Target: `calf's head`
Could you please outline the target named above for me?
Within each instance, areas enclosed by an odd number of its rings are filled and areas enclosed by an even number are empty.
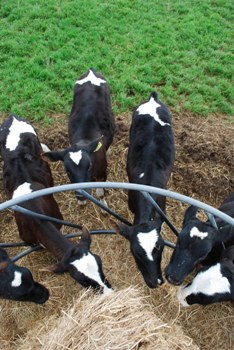
[[[115,223],[116,231],[121,235],[128,239],[130,243],[130,247],[132,254],[139,269],[148,287],[155,288],[163,283],[163,281],[160,264],[161,264],[162,253],[164,246],[164,241],[160,234],[160,224],[153,221],[148,221],[150,222],[140,224],[135,226],[131,227],[121,223]]]
[[[171,283],[175,285],[180,285],[189,273],[190,274],[198,263],[205,259],[211,251],[214,246],[222,242],[226,234],[228,234],[228,228],[223,226],[223,229],[217,230],[211,226],[209,222],[204,222],[196,217],[197,208],[193,206],[190,206],[185,213],[182,230],[179,235],[177,242],[169,263],[165,270],[166,279]]]
[[[210,266],[202,268],[197,274],[191,283],[181,288],[177,294],[179,302],[184,306],[188,306],[194,304],[209,304],[229,300],[234,301],[234,245],[225,251],[223,256],[219,262]]]
[[[86,228],[82,228],[82,235],[79,244],[71,246],[71,249],[69,249],[63,258],[61,262],[57,263],[51,270],[57,273],[62,273],[68,271],[73,278],[84,287],[90,287],[101,290],[105,294],[106,294],[112,291],[111,285],[106,278],[103,271],[101,258],[98,255],[94,254],[89,250],[91,242],[91,236],[89,232]]]
[[[68,176],[71,183],[75,183],[88,182],[92,181],[92,154],[99,148],[100,138],[93,141],[86,145],[76,144],[63,150],[59,151],[52,151],[44,153],[44,157],[49,160],[54,162],[57,161],[62,161],[64,165],[65,170]],[[76,190],[76,195],[77,199],[82,200],[83,196]]]
[[[0,262],[0,297],[7,299],[19,301],[24,301],[33,302],[39,304],[45,303],[49,297],[49,293],[47,289],[42,285],[34,281],[33,277],[31,273],[27,268],[18,266],[11,262],[7,255],[5,251],[1,249],[0,252],[1,259]]]

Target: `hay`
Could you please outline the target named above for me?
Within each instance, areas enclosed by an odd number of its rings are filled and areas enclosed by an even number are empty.
[[[146,298],[142,296],[142,291],[133,286],[128,288],[105,296],[95,295],[89,290],[82,292],[80,296],[67,311],[63,311],[60,317],[50,317],[45,327],[37,332],[37,337],[26,337],[22,345],[18,344],[18,350],[29,350],[33,349],[54,350],[66,349],[81,350],[105,350],[109,349],[114,350],[149,349],[185,349],[189,346],[190,349],[199,349],[193,343],[192,339],[184,335],[183,331],[178,326],[166,324],[158,318],[155,314]]]
[[[91,250],[102,257],[104,273],[117,293],[131,286],[141,285],[140,294],[150,307],[146,307],[153,319],[160,317],[161,325],[166,324],[165,328],[170,334],[175,336],[175,348],[181,349],[176,340],[187,336],[186,341],[191,338],[196,345],[203,350],[217,349],[230,350],[234,349],[234,324],[233,303],[220,303],[204,307],[195,305],[185,309],[180,307],[176,298],[177,288],[166,283],[154,290],[147,288],[131,254],[129,248],[129,243],[122,236],[92,236]],[[233,172],[234,149],[233,144],[234,125],[227,122],[224,116],[212,117],[205,119],[187,113],[179,114],[173,113],[173,120],[176,144],[176,162],[173,174],[170,180],[169,189],[192,197],[217,207],[229,192],[234,191]],[[91,302],[96,301],[96,297],[88,293],[67,274],[61,275],[55,275],[43,272],[39,269],[55,263],[53,257],[45,251],[40,251],[32,254],[19,261],[20,265],[30,268],[35,279],[45,285],[50,290],[50,298],[45,305],[40,305],[0,300],[0,349],[9,350],[18,350],[20,346],[26,349],[40,349],[43,333],[53,331],[53,327],[58,327],[60,317],[65,317],[64,311],[69,312],[70,307],[80,300],[80,309],[85,311],[89,304],[86,299]],[[102,215],[99,208],[90,203],[84,208],[79,207],[73,193],[68,192],[55,194],[65,219],[80,224],[84,224],[90,229],[111,229],[110,217]],[[108,181],[127,182],[126,167],[126,161],[128,142],[128,133],[131,117],[129,113],[117,117],[117,131],[115,136],[114,143],[108,156],[109,162]],[[52,149],[60,149],[68,144],[67,138],[66,123],[61,121],[62,117],[55,117],[55,124],[47,127],[38,124],[37,128],[41,142],[45,143]],[[131,222],[132,215],[127,206],[127,192],[120,190],[108,190],[106,200],[111,208]],[[18,241],[18,233],[11,210],[0,212],[1,227],[0,238],[2,242]],[[181,228],[185,204],[169,199],[167,203],[167,214],[177,229]],[[62,164],[54,162],[51,166],[56,185],[69,183]],[[169,261],[172,250],[166,247],[163,253],[162,270]],[[163,233],[165,238],[175,242],[175,237],[164,224]],[[140,348],[150,350],[156,348],[145,343]],[[1,183],[0,184],[0,201],[5,200]],[[71,228],[62,228],[63,233],[74,232]],[[9,254],[14,255],[19,249],[8,249]],[[50,326],[50,318],[54,323]],[[90,316],[86,321],[88,326]],[[67,332],[69,327],[65,326]]]

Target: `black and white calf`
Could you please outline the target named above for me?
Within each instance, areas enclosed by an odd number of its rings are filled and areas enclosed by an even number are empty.
[[[210,264],[219,261],[222,251],[223,242],[226,247],[230,246],[234,244],[234,227],[225,223],[220,219],[216,219],[219,230],[212,227],[209,221],[205,222],[200,220],[196,216],[198,208],[190,206],[185,213],[182,230],[179,235],[177,242],[169,263],[165,270],[165,274],[168,282],[177,285],[181,284],[187,275],[192,272],[195,267],[201,262],[204,264]],[[219,208],[222,211],[228,215],[234,217],[234,193],[231,193],[225,200]]]
[[[71,146],[61,151],[55,151],[44,153],[52,161],[63,160],[64,166],[71,183],[77,183],[95,181],[106,181],[107,177],[107,160],[106,153],[112,143],[115,129],[115,121],[111,105],[110,90],[107,82],[100,74],[96,72],[91,68],[75,82],[73,103],[69,119],[68,127],[69,139]],[[106,205],[104,199],[104,189],[97,189],[96,193]],[[77,191],[76,195],[81,204],[85,202],[83,197]]]
[[[164,104],[158,100],[157,93],[152,92],[148,101],[140,105],[133,113],[129,138],[129,146],[127,158],[127,171],[129,182],[152,186],[166,189],[174,165],[175,157],[175,147],[171,116],[170,112]],[[137,191],[128,191],[128,201],[129,207],[134,215],[134,225],[151,220],[163,221],[155,209],[143,195]],[[151,195],[165,213],[166,207],[166,198],[158,195]]]
[[[234,245],[225,250],[221,259],[218,263],[202,268],[197,274],[191,283],[180,289],[178,293],[178,299],[182,306],[188,306],[194,304],[209,304],[224,301],[234,301]]]
[[[0,297],[6,299],[14,300],[19,301],[24,301],[33,302],[39,304],[45,303],[49,297],[49,291],[44,286],[37,282],[35,282],[31,273],[27,268],[18,266],[12,262],[8,255],[4,249],[0,248]]]
[[[147,286],[151,288],[154,288],[163,283],[163,281],[160,264],[161,264],[162,253],[164,246],[164,241],[160,234],[160,224],[156,221],[157,222],[151,221],[133,226],[128,226],[122,223],[116,223],[116,232],[124,237],[129,240],[130,246],[131,251],[134,258],[137,266],[141,273]]]
[[[158,100],[157,94],[153,91],[148,101],[140,105],[134,112],[130,129],[129,146],[127,160],[127,171],[129,182],[153,186],[165,189],[173,168],[175,157],[175,149],[173,132],[171,122],[171,115],[168,109],[163,103]],[[154,288],[159,284],[163,283],[160,265],[164,242],[160,235],[161,227],[163,220],[149,201],[139,191],[128,191],[128,201],[129,207],[134,215],[133,227],[128,227],[121,224],[118,228],[119,233],[126,237],[130,242],[131,250],[138,267],[142,274],[148,287]],[[161,197],[156,195],[151,195],[156,202],[165,213],[166,202],[165,197]]]
[[[0,145],[2,157],[4,162],[3,169],[3,178],[4,188],[8,198],[15,198],[35,191],[53,186],[53,178],[48,164],[42,157],[43,151],[35,130],[29,123],[15,116],[10,116],[2,125],[0,129]],[[57,224],[49,221],[41,220],[35,217],[28,216],[19,212],[15,212],[15,217],[21,239],[26,242],[32,244],[40,244],[50,251],[53,255],[59,261],[51,270],[58,273],[62,273],[68,271],[73,278],[79,283],[84,286],[91,286],[107,292],[112,290],[104,275],[102,268],[102,263],[100,257],[90,252],[91,237],[89,231],[84,227],[80,241],[77,245],[64,237],[60,231],[61,224]],[[58,205],[53,195],[47,195],[23,202],[20,205],[25,208],[44,215],[51,216],[58,219],[63,219]]]

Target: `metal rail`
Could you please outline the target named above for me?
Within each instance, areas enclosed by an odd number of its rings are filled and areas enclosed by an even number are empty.
[[[12,262],[16,262],[16,261],[33,252],[39,250],[44,249],[44,247],[39,244],[31,245],[24,243],[25,246],[29,245],[30,247],[27,249],[19,253],[13,257],[11,259]],[[115,234],[115,231],[111,230],[93,230],[89,232],[91,233],[89,234]],[[78,233],[77,232],[75,233],[70,233],[63,236],[67,238],[72,238],[77,237],[82,235],[82,232]],[[9,245],[8,247],[10,247]]]
[[[234,219],[228,215],[216,209],[211,206],[200,201],[178,193],[163,189],[145,185],[134,184],[130,183],[112,182],[88,182],[86,183],[81,183],[61,185],[35,191],[28,194],[17,197],[4,202],[0,204],[0,211],[29,200],[42,196],[60,192],[69,191],[102,188],[121,189],[142,191],[172,198],[179,201],[192,205],[204,210],[204,211],[214,215],[231,225],[234,226]]]
[[[49,221],[63,225],[64,225],[79,229],[83,229],[81,225],[74,224],[64,220],[58,219],[53,217],[38,213],[17,205],[14,206],[10,208],[13,209],[13,210],[30,216],[39,218],[41,220],[45,221]]]
[[[85,197],[121,221],[130,226],[133,225],[85,191],[86,189],[103,188],[120,189],[140,191],[149,201],[155,208],[159,214],[175,234],[178,237],[178,231],[170,221],[165,214],[154,200],[150,194],[154,194],[169,197],[197,207],[205,211],[212,225],[217,228],[217,225],[214,216],[218,217],[230,225],[234,226],[234,219],[226,214],[204,203],[186,196],[171,191],[149,186],[129,183],[109,182],[94,182],[89,183],[84,183],[70,184],[52,187],[32,192],[28,194],[12,199],[0,204],[0,211],[9,208],[27,215],[34,216],[42,220],[50,221],[82,230],[82,225],[74,224],[64,220],[62,220],[31,211],[18,205],[23,202],[46,195],[66,191],[77,190]],[[29,246],[25,251],[21,252],[11,259],[14,262],[31,252],[43,249],[43,247],[39,245],[30,245],[23,242],[17,243],[0,243],[0,247],[6,248],[11,247]],[[91,230],[90,234],[115,234],[115,231],[109,230]],[[70,238],[79,236],[83,233],[72,233],[64,235],[66,238]],[[165,245],[174,249],[175,244],[166,240],[164,240]]]

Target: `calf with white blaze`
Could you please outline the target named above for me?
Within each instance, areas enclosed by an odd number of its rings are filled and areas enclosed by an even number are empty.
[[[77,183],[95,181],[106,181],[107,177],[107,158],[106,154],[113,140],[115,128],[115,121],[111,105],[110,90],[107,81],[98,73],[94,69],[90,69],[78,79],[75,84],[73,102],[68,125],[69,141],[71,146],[61,151],[51,151],[44,154],[51,161],[63,160],[64,166],[71,183]],[[106,204],[104,197],[104,189],[97,189],[96,194],[100,197],[102,202]],[[82,195],[77,190],[76,195],[80,204],[85,203]]]
[[[30,192],[54,186],[50,169],[48,163],[42,159],[42,149],[36,133],[32,126],[27,122],[13,115],[3,123],[0,129],[0,144],[2,157],[4,162],[3,171],[3,178],[4,186],[8,199],[31,193]],[[32,244],[40,244],[49,250],[59,262],[51,269],[55,272],[60,273],[68,271],[75,280],[84,286],[98,287],[105,291],[111,290],[110,286],[103,273],[101,260],[99,256],[93,254],[89,251],[91,240],[90,233],[84,228],[79,244],[75,244],[64,237],[60,231],[61,225],[53,222],[43,220],[17,212],[15,212],[15,217],[21,239],[26,242]],[[47,195],[21,203],[21,206],[37,213],[61,219],[63,218],[56,201],[52,195]]]
[[[129,146],[127,158],[127,171],[129,182],[157,187],[165,189],[173,168],[175,157],[175,147],[170,110],[162,103],[158,99],[157,93],[152,92],[148,101],[140,105],[134,112],[130,129]],[[128,227],[122,224],[117,224],[118,228],[118,232],[128,239],[130,243],[132,253],[147,285],[152,288],[163,283],[160,264],[164,245],[164,241],[160,235],[161,227],[163,220],[149,201],[139,191],[128,191],[128,201],[129,207],[134,215],[133,227]],[[165,212],[166,202],[165,197],[152,194],[152,198],[157,202],[161,209]]]
[[[8,299],[18,301],[22,301],[33,302],[39,304],[43,304],[48,300],[49,296],[49,292],[46,287],[35,281],[31,273],[27,268],[18,266],[12,262],[8,255],[4,249],[0,248],[0,298]]]
[[[202,268],[197,274],[191,283],[181,288],[178,293],[178,299],[182,306],[188,306],[194,304],[209,304],[224,301],[234,301],[234,245],[225,250],[223,255],[221,259],[218,263]]]
[[[211,264],[219,261],[223,248],[223,243],[226,247],[234,245],[234,227],[224,222],[220,218],[215,218],[219,229],[214,228],[209,221],[204,222],[196,217],[198,208],[191,206],[186,210],[183,222],[183,227],[180,233],[169,263],[165,270],[165,274],[168,281],[169,282],[175,285],[181,284],[188,274],[190,274],[199,263],[206,264]],[[228,215],[234,218],[234,193],[231,193],[224,201],[218,209]]]

